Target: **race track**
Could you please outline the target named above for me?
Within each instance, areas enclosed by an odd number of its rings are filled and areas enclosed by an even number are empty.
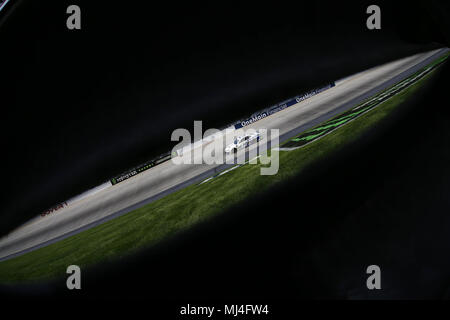
[[[226,164],[218,165],[196,164],[176,165],[171,161],[167,161],[115,185],[111,186],[73,203],[47,216],[37,218],[19,228],[0,240],[0,261],[8,259],[50,244],[124,214],[188,185],[202,180],[232,165]],[[260,120],[244,128],[267,129],[279,129],[280,137],[280,142],[316,125],[352,107],[371,96],[407,77],[445,53],[449,49],[441,49],[418,54],[379,66],[359,73],[336,82],[336,86],[322,92],[290,107]],[[169,143],[171,137],[167,137]]]

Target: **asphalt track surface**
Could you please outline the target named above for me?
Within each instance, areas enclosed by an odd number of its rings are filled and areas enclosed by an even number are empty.
[[[18,228],[0,240],[0,261],[6,260],[43,247],[101,224],[163,197],[187,186],[201,181],[234,165],[232,164],[188,164],[176,165],[171,161],[167,161],[115,185],[102,190],[44,217],[40,217]],[[446,48],[422,53],[391,62],[356,74],[336,82],[336,86],[331,88],[292,106],[243,128],[245,130],[252,129],[279,129],[280,142],[290,138],[326,120],[355,106],[361,102],[411,75],[448,51]],[[238,157],[242,157],[246,151],[242,150],[238,152]],[[248,150],[253,151],[254,146]]]

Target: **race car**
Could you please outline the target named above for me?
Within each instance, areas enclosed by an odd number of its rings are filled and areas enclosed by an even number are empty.
[[[225,149],[226,154],[233,153],[237,153],[238,149],[245,148],[246,148],[251,144],[260,140],[260,134],[257,130],[255,133],[249,134],[245,134],[247,135],[237,137],[232,144],[228,145]]]

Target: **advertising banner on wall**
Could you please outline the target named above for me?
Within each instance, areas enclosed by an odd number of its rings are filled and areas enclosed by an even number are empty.
[[[161,163],[167,161],[171,159],[171,153],[169,152],[138,166],[123,173],[115,177],[110,180],[111,184],[114,185],[128,179]]]
[[[238,129],[251,124],[279,111],[298,103],[334,86],[336,84],[332,82],[328,84],[319,88],[314,89],[308,92],[294,97],[279,103],[275,105],[260,111],[252,115],[248,118],[239,121],[234,124],[235,128]]]

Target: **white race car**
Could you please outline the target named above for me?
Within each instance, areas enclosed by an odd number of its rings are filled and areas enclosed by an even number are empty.
[[[232,144],[228,145],[225,149],[226,154],[227,153],[237,153],[238,149],[245,148],[246,148],[251,144],[260,140],[260,134],[257,130],[255,133],[249,134],[245,134],[247,135],[237,137]]]

